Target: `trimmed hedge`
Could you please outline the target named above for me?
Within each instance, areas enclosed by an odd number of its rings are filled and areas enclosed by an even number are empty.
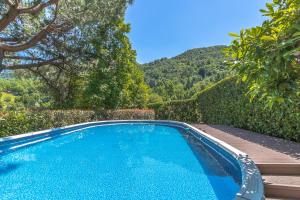
[[[298,105],[276,105],[271,109],[267,108],[260,102],[256,100],[251,101],[244,95],[247,91],[245,86],[242,84],[237,84],[235,78],[227,78],[208,88],[200,92],[195,99],[158,104],[149,107],[154,109],[156,113],[156,118],[163,119],[172,119],[180,121],[195,122],[202,122],[210,124],[218,124],[229,125],[250,130],[257,132],[279,137],[296,141],[300,141],[300,110]]]
[[[154,114],[155,115],[153,110],[139,110],[137,109],[133,110],[124,110],[104,111],[98,112],[87,110],[53,110],[31,111],[21,111],[17,112],[15,111],[0,113],[0,137],[18,134],[41,130],[69,125],[86,122],[100,120],[117,119],[115,120],[124,119],[155,119]]]
[[[155,118],[158,119],[172,120],[190,122],[198,122],[201,118],[200,112],[199,111],[197,102],[193,99],[187,99],[189,100],[184,100],[172,101],[161,103],[152,104],[148,105],[148,107],[155,110]]]
[[[41,130],[51,128],[64,126],[73,124],[86,122],[95,120],[95,113],[92,111],[70,110],[45,110],[41,111],[13,111],[2,113],[2,117],[0,119],[0,137],[6,136],[24,133],[28,132]]]
[[[147,120],[151,120],[155,119],[155,115],[154,110],[136,109],[121,109],[119,110],[110,110],[98,111],[97,114],[97,119],[105,119],[124,120],[131,120],[136,119]]]
[[[298,105],[277,105],[272,107],[272,109],[268,108],[261,102],[255,99],[251,103],[245,93],[247,92],[246,87],[242,84],[236,84],[236,78],[228,78],[205,90],[200,93],[197,98],[202,115],[203,122],[214,124],[220,124],[231,125],[236,127],[243,128],[257,132],[292,140],[296,141],[300,141],[300,111]]]

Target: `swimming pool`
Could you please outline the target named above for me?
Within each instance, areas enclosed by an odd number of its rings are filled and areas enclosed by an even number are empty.
[[[0,163],[0,199],[109,199],[130,199],[134,200],[155,199],[203,199],[208,200],[219,199],[226,200],[238,198],[261,199],[263,194],[256,195],[262,191],[257,170],[249,159],[241,153],[184,123],[160,121],[110,121],[83,124],[32,134],[24,135],[3,139],[0,145],[1,154]],[[250,170],[253,175],[246,174]]]

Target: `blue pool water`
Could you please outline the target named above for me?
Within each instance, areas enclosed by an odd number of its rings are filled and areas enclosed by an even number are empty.
[[[187,133],[180,129],[164,125],[142,124],[117,124],[93,127],[76,131],[70,134],[19,149],[4,155],[0,155],[0,200],[10,199],[17,200],[32,199],[63,200],[84,199],[135,200],[187,200],[198,199],[209,200],[218,199],[227,200],[234,198],[240,187],[233,179],[199,142],[195,142]]]

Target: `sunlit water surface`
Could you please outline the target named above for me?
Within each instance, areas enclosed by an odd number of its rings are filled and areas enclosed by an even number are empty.
[[[228,175],[214,158],[198,143],[190,139],[184,131],[168,126],[144,124],[115,124],[95,127],[77,131],[73,133],[20,149],[0,157],[0,199],[22,200],[26,199],[69,200],[81,199],[138,200],[158,200],[162,199],[183,200],[201,199],[206,200],[220,199],[225,200],[234,198],[239,189],[239,185]]]

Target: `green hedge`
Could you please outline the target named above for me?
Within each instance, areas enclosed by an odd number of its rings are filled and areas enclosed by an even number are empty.
[[[96,116],[97,119],[101,119],[105,120],[105,119],[124,120],[131,120],[136,119],[147,120],[151,120],[155,119],[155,115],[154,110],[140,109],[121,109],[117,110],[107,110],[95,112],[97,113]]]
[[[154,110],[141,110],[137,109],[131,110],[127,110],[119,110],[97,111],[98,112],[87,110],[53,110],[31,111],[13,111],[2,113],[0,113],[0,137],[18,134],[41,130],[69,125],[86,122],[99,120],[116,119],[154,119]]]
[[[150,104],[148,107],[155,110],[155,118],[158,119],[172,120],[190,122],[196,122],[200,121],[201,117],[198,107],[197,101],[193,99],[189,99],[187,100],[171,101],[162,103]]]
[[[243,84],[237,84],[235,78],[227,78],[199,93],[195,99],[164,103],[151,106],[156,111],[156,118],[161,119],[172,119],[180,121],[195,122],[202,122],[210,124],[220,124],[229,125],[250,130],[257,132],[288,139],[296,141],[300,141],[300,111],[298,105],[275,105],[272,109],[266,108],[264,104],[256,100],[251,101],[245,96],[246,88]]]
[[[245,93],[247,92],[246,87],[242,84],[236,84],[236,78],[228,78],[205,90],[200,93],[197,98],[197,101],[199,105],[199,110],[201,110],[203,122],[214,124],[219,124],[232,125],[236,127],[243,128],[261,133],[293,140],[300,141],[300,111],[298,105],[276,105],[271,108],[273,109],[268,108],[261,102],[255,99],[251,103]]]

